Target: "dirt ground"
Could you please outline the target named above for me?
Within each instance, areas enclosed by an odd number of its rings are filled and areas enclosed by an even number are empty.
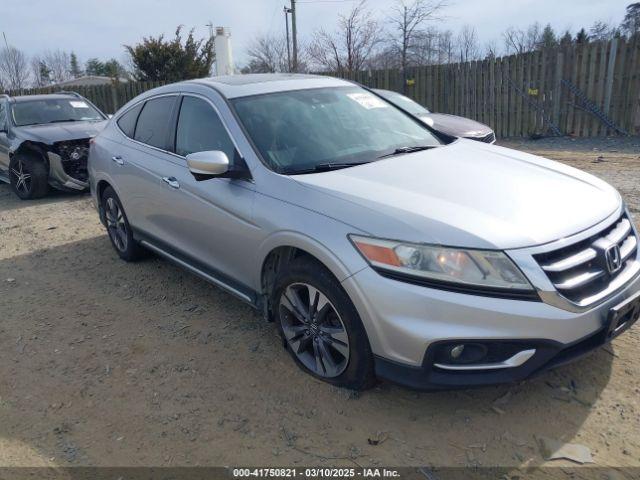
[[[544,437],[588,446],[599,466],[640,466],[640,412],[639,325],[585,359],[520,384],[454,392],[418,393],[386,383],[359,395],[320,383],[299,371],[278,340],[274,328],[241,302],[162,259],[152,258],[137,264],[125,264],[115,255],[87,195],[55,194],[41,201],[21,202],[4,185],[0,186],[0,466],[349,465],[528,466],[545,464],[536,441]],[[640,149],[636,141],[614,142],[544,141],[536,142],[502,142],[507,145],[539,153],[593,173],[617,186],[640,219]],[[569,461],[557,460],[546,464],[571,465]]]

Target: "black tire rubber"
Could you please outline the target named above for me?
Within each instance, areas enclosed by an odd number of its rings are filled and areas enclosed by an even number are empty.
[[[48,167],[46,161],[36,153],[22,153],[13,156],[10,161],[9,172],[10,185],[15,194],[22,200],[31,200],[44,197],[49,191],[48,181],[49,177]],[[24,171],[31,175],[29,188],[25,191],[17,187],[17,177],[13,172],[18,169],[18,162],[22,163]]]
[[[326,382],[340,387],[358,391],[369,389],[375,385],[376,381],[373,356],[366,332],[356,309],[349,297],[333,274],[323,265],[314,259],[304,256],[296,259],[285,268],[280,271],[275,281],[271,299],[276,324],[285,346],[296,363],[302,370],[314,377]],[[289,347],[284,335],[278,306],[280,297],[287,286],[297,282],[307,283],[317,288],[324,293],[336,309],[347,331],[349,339],[349,361],[345,370],[337,377],[329,378],[317,375],[303,364]]]
[[[107,199],[112,198],[117,203],[118,207],[122,213],[126,227],[126,234],[127,240],[126,249],[122,250],[118,248],[108,229],[107,230],[110,241],[114,249],[121,259],[131,263],[147,257],[148,251],[137,242],[133,236],[133,232],[123,207],[117,195],[112,187],[106,187],[102,194],[101,203],[101,208],[104,213],[106,210]]]

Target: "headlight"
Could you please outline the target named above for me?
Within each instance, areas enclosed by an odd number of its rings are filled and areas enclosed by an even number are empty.
[[[349,236],[355,246],[368,262],[376,269],[434,282],[453,283],[473,287],[510,290],[533,290],[531,285],[518,268],[504,253],[497,251],[462,249],[430,245],[424,245],[355,236]]]

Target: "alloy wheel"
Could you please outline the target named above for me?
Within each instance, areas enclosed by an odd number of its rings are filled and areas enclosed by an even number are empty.
[[[16,179],[15,187],[18,191],[28,195],[31,189],[31,184],[32,182],[31,175],[20,157],[16,159],[17,163],[16,168],[11,168],[11,174],[13,174]]]
[[[128,236],[127,227],[123,213],[118,204],[113,197],[108,197],[106,201],[105,216],[106,214],[107,228],[110,236],[115,246],[119,251],[123,252],[127,250]]]
[[[305,283],[295,283],[286,287],[281,296],[279,303],[279,311],[283,333],[289,346],[301,363],[318,376],[330,378],[337,377],[346,369],[349,359],[349,337],[340,316],[333,305],[325,295],[312,285]]]

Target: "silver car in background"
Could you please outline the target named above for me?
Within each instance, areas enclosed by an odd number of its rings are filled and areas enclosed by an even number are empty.
[[[606,183],[583,172],[543,158],[463,138],[445,145],[425,124],[358,85],[334,78],[297,75],[244,75],[182,82],[148,91],[123,107],[91,144],[89,164],[91,192],[115,250],[124,261],[137,260],[147,249],[171,260],[254,306],[277,324],[287,350],[304,371],[327,382],[354,389],[368,388],[378,376],[413,388],[435,389],[516,381],[581,356],[627,329],[640,315],[640,267],[636,231],[619,193]]]

